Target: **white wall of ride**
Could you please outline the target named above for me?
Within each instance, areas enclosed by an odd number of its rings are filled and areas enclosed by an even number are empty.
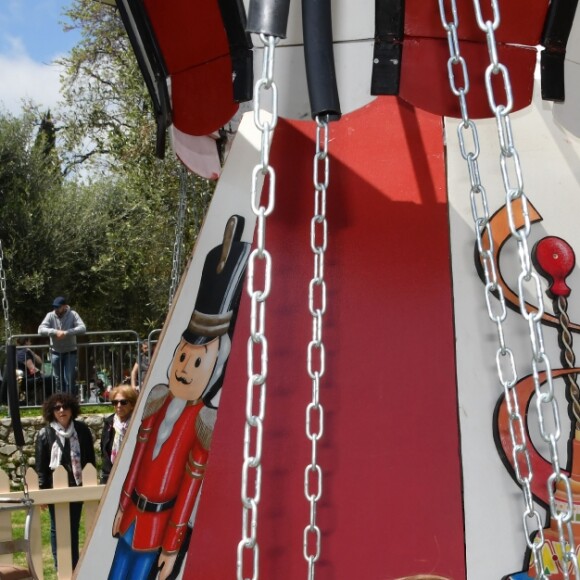
[[[457,119],[445,119],[447,162],[457,356],[457,369],[463,469],[467,568],[469,580],[500,578],[509,573],[521,570],[526,548],[522,522],[523,502],[521,492],[501,461],[493,437],[492,424],[495,405],[503,391],[497,377],[495,358],[497,339],[495,326],[488,317],[482,282],[475,273],[474,248],[475,240],[469,194],[470,186],[466,166],[458,148]],[[552,104],[541,101],[537,85],[531,107],[511,115],[516,146],[520,154],[526,195],[544,220],[531,226],[530,247],[547,234],[564,238],[577,253],[580,249],[580,231],[578,224],[580,205],[580,140],[554,122]],[[480,167],[483,184],[490,199],[490,214],[496,212],[505,202],[499,163],[498,139],[495,119],[477,122],[481,146]],[[519,313],[509,309],[506,322],[506,343],[513,349],[519,379],[531,373],[531,353],[527,323]],[[510,239],[501,253],[500,268],[509,285],[516,290],[519,265],[514,243]],[[572,322],[580,321],[580,273],[577,266],[567,281],[572,290],[569,300],[569,315]],[[563,381],[556,380],[563,431],[559,443],[560,457],[565,458],[569,427]],[[544,326],[545,347],[553,369],[561,367],[556,328]],[[542,449],[542,441],[538,434],[535,406],[530,405],[530,425],[533,429],[532,443]],[[547,312],[553,312],[551,301],[545,299]]]

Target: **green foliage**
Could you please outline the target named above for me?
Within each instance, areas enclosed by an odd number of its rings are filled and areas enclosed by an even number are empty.
[[[92,170],[106,173],[129,172],[139,179],[140,175],[158,173],[153,153],[155,127],[151,111],[150,99],[117,10],[113,7],[91,0],[74,0],[66,13],[70,21],[69,26],[81,32],[81,41],[61,62],[66,71],[62,81],[62,92],[65,102],[69,105],[68,112],[61,120],[62,132],[66,151],[65,174],[82,162],[85,172],[89,163]]]
[[[144,335],[163,324],[170,290],[177,210],[179,205],[181,164],[169,150],[164,161],[155,158],[155,127],[150,100],[117,10],[95,0],[73,0],[67,12],[70,27],[80,30],[82,40],[61,62],[66,69],[62,79],[62,94],[67,107],[58,113],[42,112],[30,104],[19,119],[0,113],[0,237],[4,251],[4,262],[13,333],[34,333],[55,296],[65,294],[91,330],[133,329]],[[213,191],[213,184],[193,176],[194,195],[190,187],[182,251],[183,263],[190,252]]]
[[[51,248],[46,248],[46,254],[40,256],[39,247],[44,249],[51,235],[43,218],[45,206],[59,199],[62,182],[60,174],[54,170],[52,155],[46,155],[42,148],[33,146],[36,136],[34,118],[26,113],[20,120],[9,116],[0,116],[0,238],[3,244],[5,269],[9,272],[11,285],[10,292],[11,303],[18,307],[22,304],[35,303],[42,295],[47,278],[51,273]],[[53,227],[49,222],[48,228]]]

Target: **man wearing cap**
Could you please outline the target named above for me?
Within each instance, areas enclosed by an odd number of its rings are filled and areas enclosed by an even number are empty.
[[[162,580],[175,575],[181,547],[187,543],[188,524],[203,480],[227,361],[231,346],[231,339],[241,292],[241,286],[249,252],[249,244],[240,241],[244,218],[232,216],[226,226],[223,243],[211,250],[206,257],[194,310],[175,350],[167,373],[168,383],[155,385],[148,395],[129,469],[123,485],[111,533],[119,539],[109,575],[110,580],[146,580],[156,563]]]
[[[47,314],[38,329],[38,334],[50,337],[51,357],[53,372],[56,379],[56,389],[76,395],[76,387],[75,383],[76,375],[77,349],[76,336],[86,332],[86,326],[79,315],[67,305],[67,301],[63,296],[55,298],[52,305],[53,310]]]

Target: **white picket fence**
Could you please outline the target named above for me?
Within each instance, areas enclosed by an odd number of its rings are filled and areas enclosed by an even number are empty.
[[[40,490],[38,484],[38,477],[34,469],[29,468],[26,473],[26,479],[30,497],[34,503],[32,523],[30,537],[30,547],[36,575],[39,580],[43,580],[43,571],[40,511],[44,505],[55,504],[55,516],[57,536],[57,556],[59,564],[58,575],[59,580],[69,580],[73,575],[70,546],[71,539],[69,513],[69,502],[84,502],[84,514],[86,531],[90,530],[105,486],[98,484],[97,472],[94,466],[88,464],[83,471],[83,486],[68,488],[68,476],[66,471],[61,465],[54,473],[54,489]],[[2,511],[0,506],[0,541],[12,539],[11,511]],[[15,499],[22,498],[22,491],[10,492],[9,477],[4,471],[0,470],[0,497]],[[12,563],[12,555],[0,556],[0,563],[7,564]]]

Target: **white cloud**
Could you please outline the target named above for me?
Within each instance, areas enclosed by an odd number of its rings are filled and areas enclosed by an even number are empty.
[[[11,49],[7,52],[0,55],[0,107],[15,115],[20,115],[23,100],[31,100],[45,109],[55,110],[60,99],[59,91],[60,87],[59,76],[62,68],[54,64],[48,64],[35,61],[28,56],[20,39],[12,37],[10,41]]]

